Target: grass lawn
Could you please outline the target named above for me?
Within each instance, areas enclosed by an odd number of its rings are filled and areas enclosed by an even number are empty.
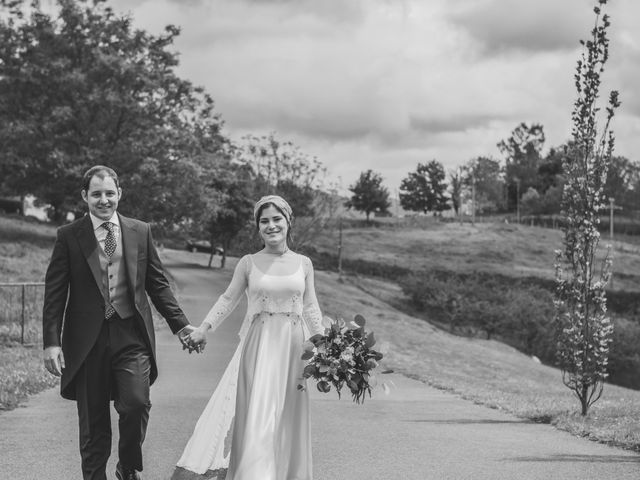
[[[27,221],[14,217],[0,216],[0,282],[44,282],[44,276],[51,254],[55,239],[56,229],[51,225]]]
[[[457,272],[483,271],[514,277],[531,276],[554,279],[555,250],[562,248],[562,231],[514,224],[494,223],[458,224],[460,223],[427,222],[422,228],[413,227],[395,228],[391,225],[380,228],[348,228],[343,230],[343,259],[360,259],[417,270],[447,270]],[[640,246],[628,237],[621,237],[612,243],[614,288],[630,291],[640,291]],[[313,243],[315,248],[337,254],[338,230],[325,230]],[[603,237],[600,243],[600,258],[604,256],[608,239]],[[617,279],[615,273],[623,274]]]
[[[42,292],[42,287],[29,287],[26,292],[28,322],[26,326],[26,340],[32,345],[24,346],[18,342],[21,334],[19,324],[21,312],[20,288],[0,286],[0,411],[14,408],[26,400],[28,396],[58,384],[59,380],[48,373],[43,366],[40,332]],[[0,216],[0,282],[43,282],[55,236],[55,228],[49,225],[32,222],[13,217]]]
[[[497,341],[454,336],[424,321],[396,310],[383,300],[401,294],[399,287],[379,280],[347,276],[341,283],[336,273],[316,272],[316,287],[323,312],[332,317],[350,318],[357,313],[362,314],[380,342],[389,344],[381,368],[389,368],[438,388],[452,392],[476,403],[512,413],[520,417],[555,425],[574,434],[628,449],[640,451],[640,392],[606,384],[603,397],[594,405],[586,419],[579,414],[579,402],[562,383],[559,370],[539,363],[515,349]]]
[[[36,393],[59,384],[59,380],[47,372],[43,366],[41,345],[37,345],[30,347],[25,347],[19,344],[0,344],[0,410],[9,410],[18,406],[26,400],[29,395]]]

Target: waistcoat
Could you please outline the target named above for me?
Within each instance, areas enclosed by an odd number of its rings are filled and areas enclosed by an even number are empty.
[[[105,301],[111,304],[119,316],[124,319],[133,316],[135,311],[132,300],[129,295],[128,289],[127,274],[123,255],[121,226],[120,232],[115,251],[110,259],[101,247],[98,249],[102,276],[102,290]]]

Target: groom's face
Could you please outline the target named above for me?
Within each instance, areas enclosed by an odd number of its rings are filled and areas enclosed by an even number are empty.
[[[116,211],[121,194],[121,189],[117,187],[113,178],[107,176],[101,177],[94,175],[90,181],[88,190],[82,190],[82,198],[88,205],[89,211],[98,218],[104,221],[109,221]]]

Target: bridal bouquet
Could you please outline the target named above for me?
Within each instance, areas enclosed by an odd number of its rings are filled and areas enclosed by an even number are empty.
[[[358,404],[364,402],[367,392],[371,398],[371,390],[376,384],[376,379],[372,371],[378,366],[378,362],[383,358],[383,354],[372,348],[376,342],[373,332],[365,332],[365,326],[366,320],[360,315],[356,315],[353,321],[348,324],[341,320],[334,320],[324,317],[331,324],[325,330],[325,335],[317,334],[309,339],[304,346],[303,360],[310,360],[304,369],[303,377],[316,379],[318,390],[324,393],[331,391],[331,384],[335,387],[339,397],[342,389],[345,385],[349,388],[354,400]],[[298,389],[304,389],[303,385],[299,385]],[[381,373],[392,373],[388,370]]]

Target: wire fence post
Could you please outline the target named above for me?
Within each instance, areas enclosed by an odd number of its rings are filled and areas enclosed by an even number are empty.
[[[25,322],[25,285],[24,283],[22,284],[21,293],[22,306],[21,325],[21,344],[24,345]]]
[[[5,311],[0,312],[0,324],[6,321],[14,326],[13,330],[9,329],[9,338],[17,342],[17,333],[14,329],[18,322],[14,314],[20,313],[20,341],[21,345],[28,345],[27,340],[29,335],[29,331],[27,327],[27,317],[31,311],[31,307],[35,307],[34,299],[27,297],[27,287],[43,287],[46,285],[42,282],[0,282],[0,300],[3,306],[6,302],[7,307]],[[18,295],[9,295],[8,300],[4,292],[4,288],[19,289]],[[5,319],[5,313],[8,318]]]
[[[343,244],[342,246],[343,238],[343,231],[342,218],[340,218],[339,223],[339,232],[338,255],[338,272],[339,280],[342,280],[342,252]]]

